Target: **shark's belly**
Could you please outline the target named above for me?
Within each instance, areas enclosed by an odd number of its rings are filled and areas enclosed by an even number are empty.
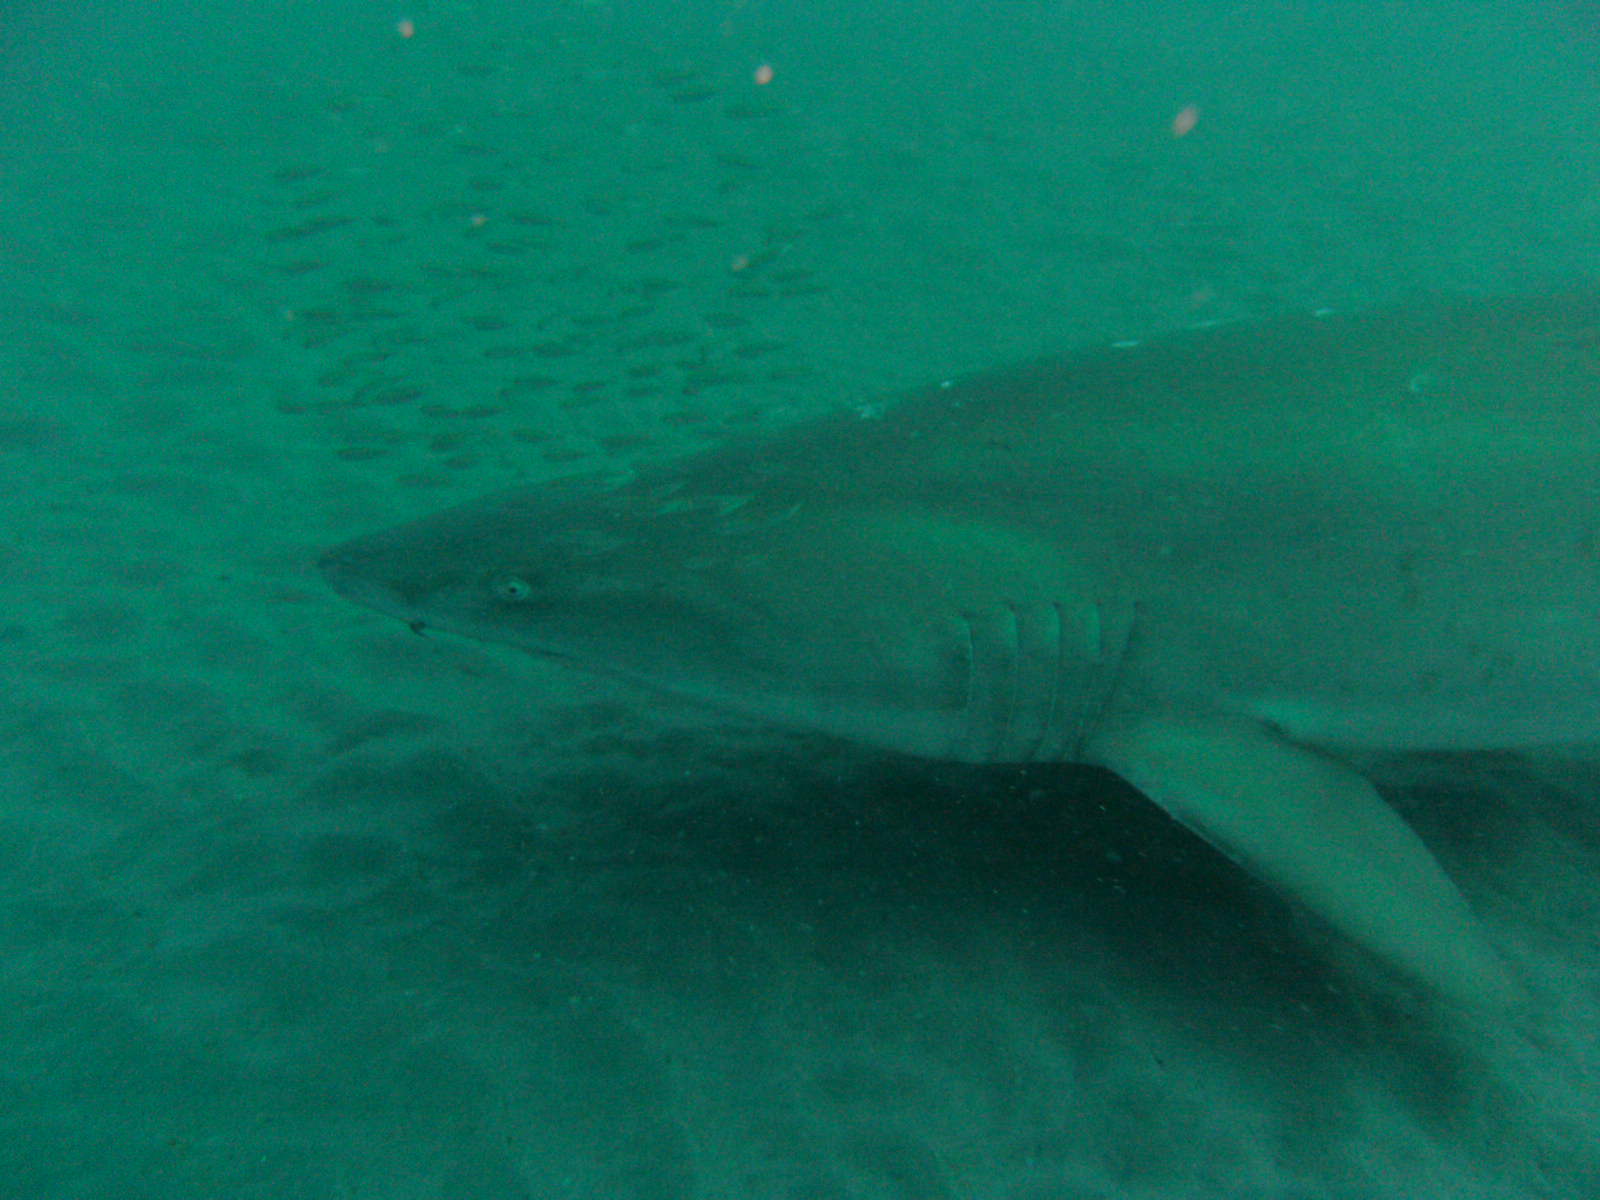
[[[1177,608],[1158,600],[1142,605],[1125,673],[1125,691],[1168,706],[1245,715],[1268,722],[1298,742],[1386,750],[1469,750],[1592,742],[1600,738],[1600,614],[1581,603],[1588,568],[1539,576],[1516,573],[1499,582],[1481,575],[1439,583],[1426,603],[1413,591],[1385,593],[1376,587],[1326,582],[1294,592],[1219,590],[1199,603],[1192,596]]]

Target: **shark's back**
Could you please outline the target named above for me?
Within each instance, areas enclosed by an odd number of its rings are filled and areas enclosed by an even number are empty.
[[[666,470],[679,496],[756,497],[770,511],[828,502],[845,511],[921,511],[1015,531],[1053,543],[1091,574],[1094,591],[1138,601],[1140,669],[1163,698],[1227,700],[1313,741],[1391,749],[1475,748],[1595,740],[1600,719],[1600,291],[1585,289],[1528,299],[1440,303],[1350,316],[1320,314],[1191,331],[1149,343],[1082,352],[937,385],[884,405],[839,413],[815,424]]]

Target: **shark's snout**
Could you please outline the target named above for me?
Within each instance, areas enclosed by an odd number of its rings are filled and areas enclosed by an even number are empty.
[[[363,606],[410,619],[403,598],[393,585],[393,547],[385,544],[393,540],[381,534],[352,540],[328,550],[317,561],[317,569],[332,589],[341,596]]]

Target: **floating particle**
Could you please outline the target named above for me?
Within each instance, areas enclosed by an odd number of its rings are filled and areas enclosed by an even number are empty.
[[[1194,129],[1199,119],[1199,110],[1196,105],[1190,104],[1179,110],[1172,120],[1171,125],[1172,135],[1176,138],[1184,137]]]
[[[754,81],[759,86],[764,86],[772,82],[774,75],[774,71],[771,65],[767,63],[763,63],[754,70]]]
[[[403,39],[410,39],[414,37],[416,31],[413,20],[406,18],[401,18],[396,25],[396,30],[399,36]]]

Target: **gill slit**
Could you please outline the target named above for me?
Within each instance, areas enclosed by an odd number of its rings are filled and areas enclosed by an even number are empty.
[[[1074,725],[1071,746],[1071,753],[1074,760],[1078,758],[1093,726],[1098,723],[1099,713],[1094,711],[1095,685],[1105,652],[1105,631],[1099,603],[1089,605],[1087,618],[1090,627],[1087,631],[1091,652],[1089,660],[1090,670],[1085,674],[1084,694],[1077,706],[1077,715]]]
[[[1063,618],[1060,601],[1054,601],[1048,607],[1048,619],[1052,622],[1048,634],[1050,644],[1044,655],[1054,657],[1053,669],[1049,673],[1047,707],[1036,736],[1026,755],[1026,761],[1040,761],[1047,746],[1062,741],[1056,726],[1057,721],[1065,719],[1062,712],[1062,686],[1066,664],[1064,660]]]
[[[962,741],[969,747],[976,742],[976,720],[974,712],[977,682],[976,639],[970,615],[963,611],[959,615],[966,641],[966,659],[967,669],[963,715],[963,728]]]
[[[1071,761],[1082,761],[1085,748],[1106,715],[1121,685],[1139,625],[1139,606],[1136,601],[1127,605],[1126,612],[1113,610],[1111,627],[1108,632],[1099,603],[1092,606],[1095,654],[1084,701],[1081,705],[1071,752]]]
[[[1022,670],[1022,641],[1021,618],[1015,606],[1008,603],[1004,607],[1009,623],[1004,651],[1009,660],[1006,664],[1009,676],[1009,684],[1002,712],[998,714],[997,728],[990,752],[990,761],[998,761],[1009,747],[1013,725],[1016,717]]]

